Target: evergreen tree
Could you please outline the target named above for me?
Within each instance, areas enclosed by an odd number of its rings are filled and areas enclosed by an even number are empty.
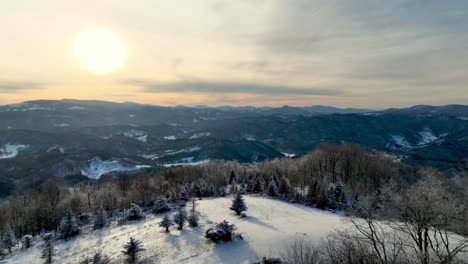
[[[153,211],[155,214],[164,213],[172,210],[171,206],[169,204],[165,198],[164,197],[160,197],[156,203],[153,209]]]
[[[132,202],[131,207],[128,213],[128,217],[127,215],[128,220],[137,220],[143,218],[144,216],[143,210],[137,205],[134,202],[133,204]]]
[[[79,230],[76,219],[72,213],[68,213],[65,218],[62,222],[59,232],[60,234],[60,238],[65,239],[66,239],[70,238],[79,234]]]
[[[177,224],[177,228],[178,230],[182,230],[185,223],[187,219],[186,212],[184,210],[180,209],[179,210],[174,216],[173,222],[176,224]]]
[[[106,214],[107,213],[103,210],[99,210],[95,215],[94,218],[93,227],[95,230],[103,228],[107,223]]]
[[[121,251],[126,257],[126,263],[132,264],[136,264],[140,253],[141,252],[145,250],[142,245],[141,241],[137,240],[136,240],[132,237],[130,237],[130,241],[125,245],[124,244],[124,249],[125,250]]]
[[[238,187],[236,182],[234,180],[233,182],[230,186],[229,193],[232,194],[236,194],[238,191]]]
[[[328,208],[332,210],[336,210],[338,207],[338,205],[335,194],[335,188],[334,186],[330,186],[326,194],[327,206]]]
[[[86,257],[82,262],[81,260],[80,264],[109,264],[111,263],[110,259],[106,256],[104,256],[101,252],[97,252],[91,257]]]
[[[22,237],[21,241],[22,243],[22,247],[27,249],[31,247],[33,243],[33,236],[29,235],[26,235]]]
[[[277,197],[279,195],[278,188],[276,182],[272,179],[269,184],[268,187],[267,191],[269,196],[273,197]]]
[[[234,211],[235,211],[237,215],[241,215],[242,213],[243,212],[247,210],[247,207],[243,198],[241,194],[239,193],[237,193],[237,194],[233,200],[232,202],[232,206],[229,208]]]
[[[205,237],[216,243],[231,241],[236,238],[238,238],[242,239],[242,236],[235,233],[235,231],[237,228],[234,224],[230,224],[226,221],[224,219],[224,221],[215,225],[215,226],[208,229],[205,234]]]
[[[337,208],[337,209],[342,210],[346,209],[347,205],[348,204],[346,194],[343,185],[339,184],[337,184],[334,190],[334,197],[336,202]]]
[[[192,207],[189,215],[187,219],[188,222],[191,227],[195,227],[198,226],[198,216],[196,210],[196,202],[195,198],[192,198]]]
[[[279,189],[279,194],[281,194],[283,198],[287,198],[292,192],[292,188],[288,178],[287,179],[284,175],[281,179]]]
[[[230,175],[229,184],[231,184],[232,186],[233,182],[237,181],[236,180],[236,176],[233,170],[232,170]]]
[[[167,233],[171,232],[169,230],[170,226],[174,225],[173,224],[172,220],[166,215],[163,219],[159,224],[160,227],[162,227],[166,229],[166,233]]]
[[[44,242],[41,254],[41,258],[44,259],[44,264],[52,264],[53,262],[53,257],[55,256],[56,252],[55,245],[54,247],[53,240],[53,235],[52,233],[48,233],[43,236],[43,238]]]
[[[10,253],[12,252],[11,248],[15,246],[17,242],[16,238],[13,231],[10,228],[9,231],[8,229],[4,235],[3,240],[3,244],[4,248],[8,249],[9,254]]]
[[[314,178],[308,187],[307,198],[309,204],[312,205],[316,205],[319,199],[320,193],[320,185],[319,181],[315,178]]]
[[[255,193],[262,193],[264,191],[265,187],[265,183],[262,177],[258,176],[256,177],[255,178],[255,183],[253,191]]]
[[[179,193],[179,200],[182,201],[188,201],[189,199],[188,191],[186,186],[184,185],[183,184],[180,188]]]

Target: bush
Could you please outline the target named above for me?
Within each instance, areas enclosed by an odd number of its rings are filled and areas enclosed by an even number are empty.
[[[103,228],[107,223],[106,214],[106,212],[101,210],[101,211],[96,212],[95,216],[94,217],[93,229],[95,230]]]
[[[234,233],[237,228],[234,224],[230,224],[226,221],[224,220],[223,222],[219,223],[214,227],[210,228],[206,231],[205,237],[209,239],[215,243],[226,242],[231,241],[237,238],[242,239],[243,239],[241,235]]]
[[[160,197],[153,209],[153,213],[158,214],[167,212],[172,210],[171,206],[169,204],[165,198],[164,197]]]
[[[21,241],[22,243],[22,247],[27,249],[31,247],[33,243],[33,236],[29,235],[26,235],[22,237]]]
[[[144,217],[144,215],[143,211],[139,206],[134,203],[133,202],[127,216],[128,220],[138,220]]]
[[[65,239],[67,239],[75,236],[79,234],[79,229],[77,224],[76,219],[73,215],[74,214],[69,213],[62,222],[59,232],[60,232],[60,238]]]

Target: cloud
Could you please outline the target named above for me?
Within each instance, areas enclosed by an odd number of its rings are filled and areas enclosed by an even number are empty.
[[[343,95],[346,93],[340,90],[323,88],[303,87],[299,87],[279,85],[272,85],[255,83],[241,82],[206,81],[186,81],[167,83],[163,83],[151,82],[143,80],[131,79],[133,80],[123,80],[123,84],[142,87],[143,91],[147,93],[194,93],[217,94],[229,94],[236,93],[264,95],[301,95],[336,96]]]
[[[25,91],[32,90],[42,89],[45,84],[44,83],[34,82],[20,82],[4,81],[0,81],[0,93],[5,93],[9,94],[20,93]]]

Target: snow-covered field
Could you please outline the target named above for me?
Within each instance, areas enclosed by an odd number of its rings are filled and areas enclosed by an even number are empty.
[[[233,263],[252,263],[257,254],[276,254],[283,249],[285,244],[299,238],[308,239],[317,241],[335,228],[343,225],[339,216],[332,213],[271,199],[252,196],[245,196],[246,203],[249,209],[245,218],[240,218],[228,209],[231,204],[231,198],[220,198],[199,200],[197,209],[200,213],[200,226],[193,229],[187,227],[182,231],[178,231],[172,228],[170,234],[166,234],[158,224],[164,215],[155,216],[149,213],[146,219],[138,222],[132,222],[118,227],[114,222],[111,227],[82,234],[68,242],[57,243],[57,260],[61,263],[78,263],[83,257],[100,250],[117,263],[121,263],[123,259],[121,252],[123,245],[132,237],[141,240],[146,250],[142,253],[142,260],[147,260],[143,263],[201,263],[206,264]],[[246,239],[217,245],[209,242],[204,237],[205,231],[211,224],[225,220],[235,224]],[[7,259],[7,263],[40,263],[40,249],[37,245],[29,250],[19,250]]]
[[[6,144],[5,146],[1,147],[0,148],[0,159],[8,159],[16,157],[19,153],[19,152],[28,148],[28,145],[24,145],[20,144],[17,145],[13,144]]]
[[[133,171],[141,169],[151,167],[148,165],[139,165],[133,166],[120,164],[118,161],[114,160],[105,161],[97,157],[96,157],[89,161],[89,166],[85,168],[81,169],[81,174],[93,179],[99,179],[103,174],[115,171],[120,172]]]

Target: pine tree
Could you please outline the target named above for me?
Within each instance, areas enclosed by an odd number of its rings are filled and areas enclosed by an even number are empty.
[[[3,244],[4,248],[8,249],[9,254],[10,253],[12,252],[11,248],[15,246],[17,242],[16,238],[13,231],[10,228],[5,234],[3,238]]]
[[[279,195],[278,188],[276,182],[272,179],[269,184],[268,187],[267,191],[269,196],[273,197],[277,197]]]
[[[237,181],[236,180],[236,176],[233,170],[232,170],[230,175],[229,184],[231,184],[232,186],[233,182]]]
[[[195,227],[198,226],[198,216],[196,210],[196,202],[195,198],[192,198],[192,207],[189,215],[187,219],[188,222],[191,227]]]
[[[109,264],[111,263],[110,259],[106,256],[104,256],[101,252],[97,252],[91,257],[86,257],[82,262],[81,260],[80,264]]]
[[[243,212],[247,210],[247,207],[243,198],[241,194],[239,193],[237,193],[237,194],[233,200],[232,202],[232,206],[229,208],[234,211],[235,211],[237,215],[241,215],[242,213]]]
[[[94,220],[93,227],[95,230],[103,228],[107,223],[106,214],[106,212],[102,210],[101,210],[95,213]]]
[[[130,241],[125,245],[124,244],[124,249],[125,250],[121,251],[126,257],[126,263],[132,264],[136,264],[138,259],[139,253],[145,250],[142,245],[141,241],[137,240],[136,240],[132,237],[130,237]]]
[[[169,233],[170,231],[169,229],[173,224],[172,220],[166,215],[163,219],[159,224],[159,226],[164,228],[166,229],[166,233]]]
[[[279,194],[281,194],[283,198],[288,198],[288,197],[292,192],[292,188],[288,178],[287,179],[284,175],[281,179],[279,189]]]
[[[72,213],[68,213],[65,218],[62,222],[59,232],[60,234],[60,238],[65,239],[66,239],[70,238],[79,234],[79,229],[76,220]]]
[[[187,192],[187,187],[184,185],[183,184],[180,188],[179,195],[179,200],[182,201],[188,201],[189,199],[188,190]]]
[[[31,247],[33,243],[33,236],[29,235],[24,235],[21,240],[22,246],[23,248],[27,248],[26,249]]]
[[[136,220],[140,219],[144,217],[143,211],[139,206],[134,203],[132,203],[131,206],[130,210],[129,210],[127,218],[129,219],[127,220]]]
[[[259,176],[255,177],[255,182],[253,192],[256,193],[262,193],[264,191],[265,185],[263,178]]]
[[[156,203],[153,209],[153,213],[157,214],[162,213],[163,213],[173,210],[167,201],[164,197],[160,197]]]
[[[176,224],[177,224],[177,228],[178,230],[182,230],[185,223],[187,219],[186,212],[184,210],[180,209],[179,210],[174,216],[173,222]]]
[[[320,184],[318,180],[314,178],[308,187],[307,198],[309,204],[312,205],[316,205],[319,199],[320,193]]]
[[[238,191],[238,187],[236,182],[234,181],[233,181],[229,189],[229,193],[232,194],[236,194]]]
[[[55,256],[56,252],[55,245],[54,247],[53,240],[53,235],[52,233],[48,233],[43,236],[43,238],[44,242],[43,247],[41,254],[41,258],[44,259],[44,264],[52,264],[53,262],[53,257]]]

